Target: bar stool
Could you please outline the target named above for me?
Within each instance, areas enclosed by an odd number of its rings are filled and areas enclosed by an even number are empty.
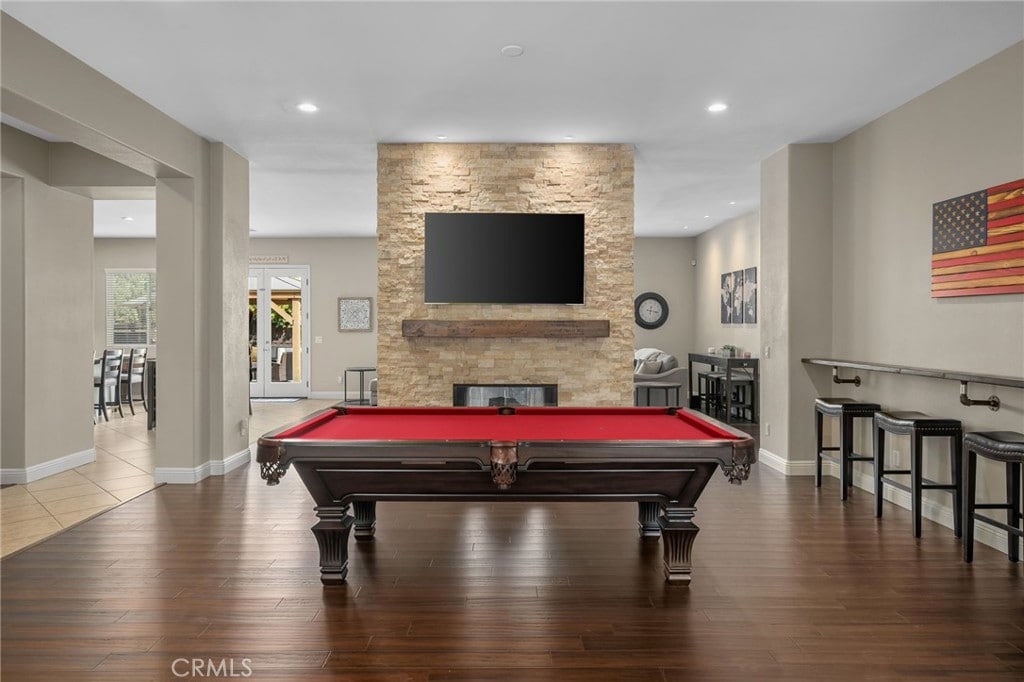
[[[1007,531],[1008,557],[1011,562],[1019,562],[1020,554],[1018,538],[1024,537],[1024,533],[1021,529],[1022,514],[1021,499],[1021,465],[1024,460],[1024,434],[1007,431],[993,432],[969,432],[964,437],[966,480],[966,495],[964,516],[965,526],[963,538],[964,546],[964,561],[970,563],[973,559],[975,519]],[[988,503],[976,504],[976,483],[977,455],[1006,463],[1007,500],[1005,504]],[[1007,513],[1007,524],[975,512],[977,509],[1005,509]]]
[[[892,412],[878,411],[874,416],[876,435],[874,475],[875,481],[875,517],[882,518],[883,485],[887,484],[911,494],[911,506],[914,519],[913,526],[914,538],[920,538],[922,531],[922,490],[927,489],[947,490],[952,492],[954,505],[954,531],[957,538],[962,537],[963,492],[962,461],[962,425],[959,420],[935,418],[919,412]],[[924,437],[949,437],[952,483],[941,484],[923,477],[922,457]],[[885,462],[885,432],[896,435],[910,435],[910,469],[887,469]],[[910,474],[911,486],[887,477],[886,474]]]
[[[749,412],[749,421],[754,421],[756,394],[753,377],[746,371],[737,371],[732,373],[730,380],[733,392],[731,403],[732,409],[735,413],[737,419],[746,420]],[[724,393],[727,384],[723,378],[721,385],[721,392]],[[723,397],[722,404],[728,404]],[[727,419],[732,418],[728,414]]]
[[[873,418],[875,413],[881,410],[881,406],[876,403],[861,402],[853,399],[846,398],[818,397],[815,401],[816,460],[815,486],[820,488],[822,476],[822,459],[838,464],[840,469],[841,500],[847,500],[848,487],[852,485],[853,471],[853,461],[874,461],[874,457],[856,454],[853,447],[854,420],[858,418]],[[840,435],[838,447],[823,447],[823,419],[824,415],[840,419]],[[827,455],[826,452],[839,452],[839,457]]]
[[[718,413],[720,401],[719,401],[721,389],[718,386],[719,381],[724,381],[726,374],[724,371],[710,371],[698,373],[698,399],[703,406],[705,413],[715,415]]]

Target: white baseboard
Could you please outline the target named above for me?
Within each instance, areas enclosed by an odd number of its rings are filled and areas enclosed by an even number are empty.
[[[162,483],[175,484],[194,484],[210,476],[210,463],[207,462],[195,468],[184,467],[156,467],[154,470],[154,482],[158,484]]]
[[[805,476],[814,474],[814,461],[789,461],[771,452],[761,448],[758,455],[758,461],[763,464],[788,476]]]
[[[50,476],[58,474],[95,461],[96,453],[94,448],[85,450],[67,455],[22,469],[13,468],[5,469],[0,469],[0,484],[26,484]]]
[[[222,475],[249,462],[251,458],[250,448],[245,449],[222,460],[212,460],[194,468],[182,467],[156,467],[154,471],[154,483],[183,484],[195,484],[212,475]]]
[[[344,392],[340,391],[311,391],[309,395],[310,399],[322,399],[341,400],[346,399]]]
[[[215,460],[210,462],[210,475],[223,475],[249,462],[251,458],[251,452],[249,447],[222,460]]]
[[[1006,532],[983,523],[975,523],[975,538],[976,542],[995,548],[1004,554],[1008,552],[1008,540]],[[951,530],[953,526],[953,506],[941,504],[926,498],[922,498],[922,516]],[[883,486],[883,499],[909,511],[911,507],[911,493],[891,486]],[[853,485],[870,493],[874,492],[874,474],[854,471]],[[823,476],[830,476],[838,479],[839,471],[837,463],[823,462]]]

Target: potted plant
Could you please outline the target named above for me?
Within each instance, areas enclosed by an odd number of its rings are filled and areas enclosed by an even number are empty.
[[[737,349],[736,346],[729,344],[721,345],[722,357],[736,357],[737,353]]]

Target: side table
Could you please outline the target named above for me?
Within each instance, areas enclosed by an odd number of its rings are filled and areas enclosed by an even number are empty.
[[[368,366],[354,366],[345,368],[343,378],[343,382],[344,404],[350,404],[367,405],[371,402],[365,396],[365,374],[368,372],[376,372],[376,367]],[[359,398],[356,400],[348,400],[347,382],[348,372],[358,373],[359,377]]]

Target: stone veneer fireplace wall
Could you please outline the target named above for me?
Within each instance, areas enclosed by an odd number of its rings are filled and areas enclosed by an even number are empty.
[[[451,405],[453,383],[558,384],[559,405],[631,405],[633,401],[633,148],[629,144],[378,144],[378,405]],[[427,306],[424,302],[423,265],[424,214],[430,212],[584,213],[586,223],[585,302],[584,306],[452,304]],[[461,320],[513,320],[608,321],[609,335],[596,337],[544,338],[536,336],[469,338],[406,337],[402,330],[404,320],[454,321]]]

